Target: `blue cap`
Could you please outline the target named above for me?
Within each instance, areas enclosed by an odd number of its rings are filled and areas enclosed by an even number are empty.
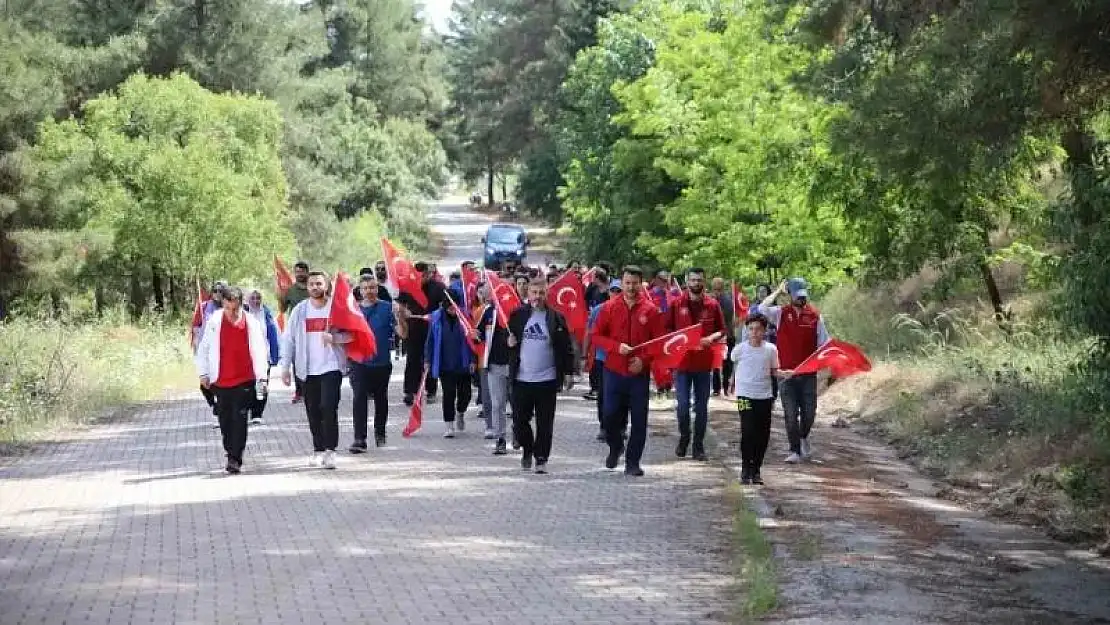
[[[807,283],[802,277],[796,277],[790,279],[787,284],[787,291],[792,298],[807,298],[808,296]]]
[[[621,280],[617,279],[612,279],[609,285],[609,291],[617,290],[618,291],[622,290],[622,285]]]

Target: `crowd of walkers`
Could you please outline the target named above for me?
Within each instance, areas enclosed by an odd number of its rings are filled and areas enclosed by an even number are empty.
[[[675,455],[705,462],[709,396],[735,397],[741,425],[742,482],[762,485],[761,469],[770,438],[772,405],[781,397],[789,446],[788,464],[812,457],[809,435],[816,413],[816,374],[792,372],[829,338],[820,314],[808,301],[807,284],[800,278],[758,287],[750,308],[721,277],[709,279],[701,268],[687,269],[681,282],[663,270],[646,276],[636,265],[617,270],[608,264],[509,268],[467,286],[463,274],[486,276],[468,262],[444,279],[433,262],[412,264],[420,279],[419,293],[398,290],[387,274],[385,262],[360,270],[352,295],[379,348],[370,359],[347,358],[348,335],[328,325],[334,287],[329,276],[301,262],[294,264],[294,279],[277,304],[284,331],[256,290],[245,297],[239,288],[216,282],[193,331],[201,390],[219,421],[230,474],[241,471],[249,423],[262,423],[271,368],[278,365],[283,383],[294,386],[293,402],[304,404],[312,440],[311,465],[334,470],[339,442],[339,408],[342,379],[348,377],[353,395],[353,440],[347,451],[355,455],[368,451],[369,405],[372,401],[374,446],[385,446],[392,362],[404,355],[403,402],[408,406],[441,396],[444,436],[451,439],[466,429],[466,413],[473,402],[495,456],[519,449],[521,469],[543,474],[548,470],[559,397],[584,368],[590,375],[585,399],[597,402],[598,439],[609,446],[604,465],[613,470],[623,461],[626,475],[641,476],[650,401],[654,392],[674,395],[679,438]],[[584,332],[576,333],[562,313],[549,306],[548,288],[569,271],[583,281],[588,317]],[[697,340],[668,365],[665,377],[656,376],[660,358],[639,347],[700,325]],[[512,284],[521,303],[499,324],[498,295],[490,281]]]

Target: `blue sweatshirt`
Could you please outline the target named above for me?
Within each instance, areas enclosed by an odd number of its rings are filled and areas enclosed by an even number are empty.
[[[370,367],[380,367],[391,366],[390,355],[390,347],[394,334],[394,317],[391,302],[379,300],[370,306],[360,304],[359,309],[366,320],[375,338],[377,349],[374,357],[360,364]]]

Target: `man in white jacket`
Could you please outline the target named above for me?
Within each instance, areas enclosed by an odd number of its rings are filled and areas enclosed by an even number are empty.
[[[259,385],[264,392],[268,379],[268,363],[269,349],[264,328],[257,320],[242,309],[242,291],[236,287],[226,287],[222,294],[222,312],[211,316],[206,322],[203,337],[196,351],[195,360],[201,386],[213,391],[227,459],[226,471],[231,474],[240,473],[247,437],[247,411],[256,399],[256,389]]]

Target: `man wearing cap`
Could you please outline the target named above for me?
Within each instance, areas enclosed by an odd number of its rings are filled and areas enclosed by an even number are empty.
[[[792,370],[801,364],[823,344],[830,339],[820,312],[809,303],[807,285],[804,279],[796,277],[781,283],[777,290],[759,303],[759,310],[777,329],[777,344],[780,362],[780,373],[783,378],[778,392],[781,396],[790,448],[790,453],[785,461],[792,464],[811,457],[812,452],[808,437],[815,419],[817,403],[817,385],[816,374],[792,375]],[[784,293],[789,293],[791,302],[785,306],[774,306],[775,298]]]

